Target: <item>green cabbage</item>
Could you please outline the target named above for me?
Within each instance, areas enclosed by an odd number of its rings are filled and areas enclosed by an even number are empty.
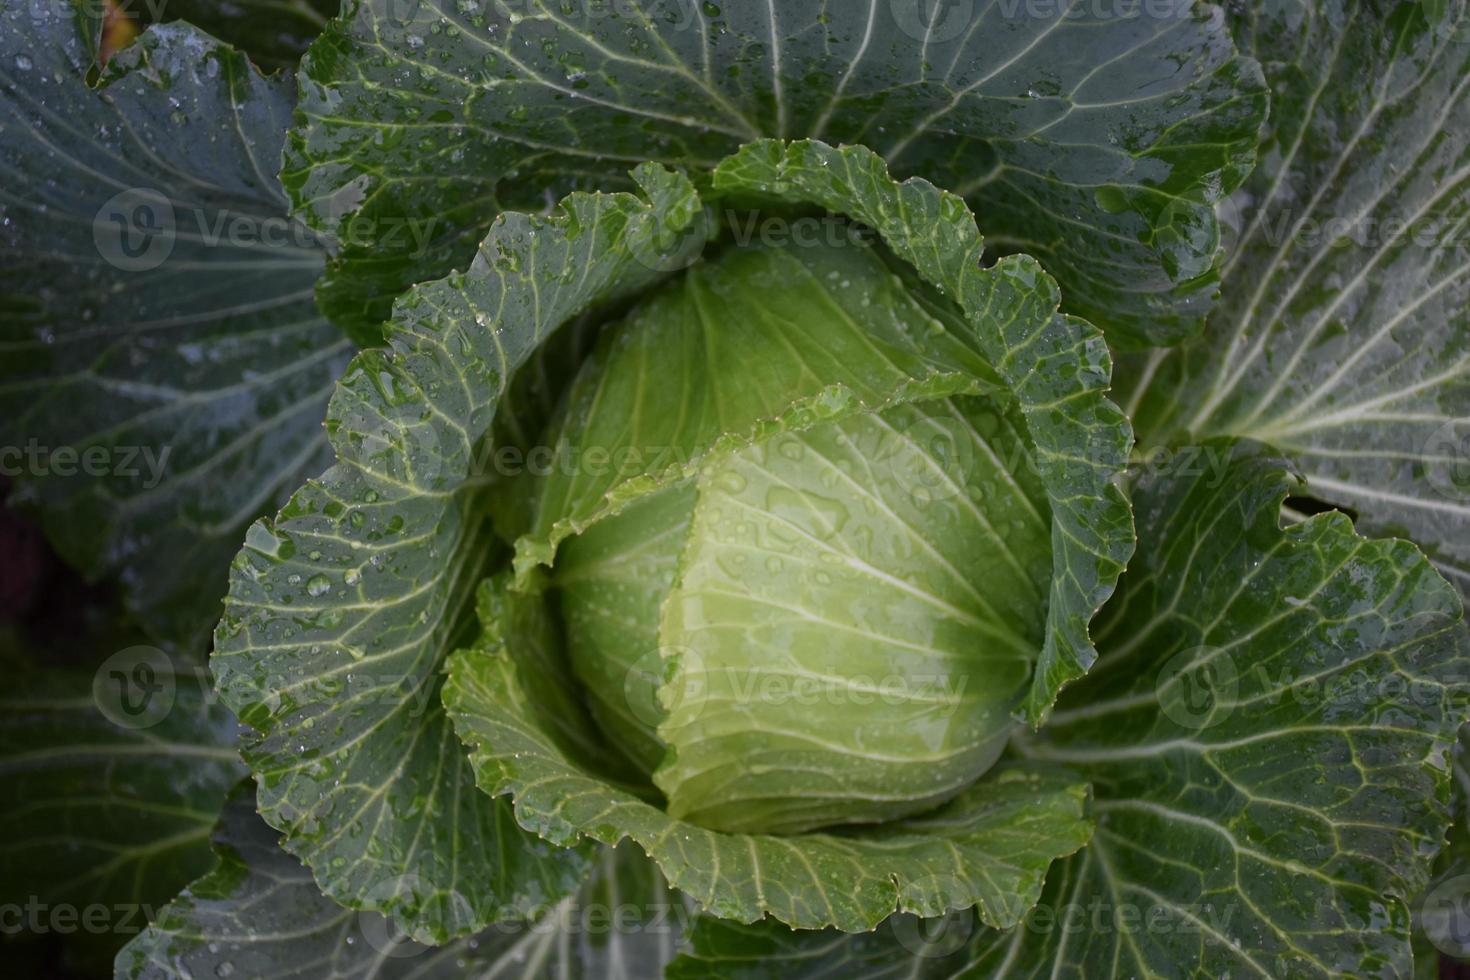
[[[597,717],[666,794],[671,814],[718,830],[794,833],[826,825],[877,822],[923,811],[956,795],[992,766],[1003,747],[1041,646],[1051,562],[1049,509],[1019,417],[983,395],[908,401],[882,391],[875,372],[870,397],[879,405],[793,431],[785,429],[724,452],[703,452],[698,475],[653,491],[562,544],[552,580],[564,619],[570,663]],[[917,338],[936,363],[952,344],[959,360],[972,359],[957,310],[939,320],[867,249],[732,248],[684,273],[615,326],[570,390],[565,414],[551,423],[566,458],[588,460],[592,441],[612,428],[589,416],[606,413],[621,421],[626,442],[600,448],[624,465],[657,454],[636,420],[649,406],[638,391],[661,373],[658,350],[704,350],[712,359],[702,382],[716,392],[747,390],[748,400],[713,398],[724,435],[754,433],[772,408],[834,383],[858,384],[852,367],[880,349],[902,351]],[[701,451],[697,421],[688,418],[669,430],[680,455]],[[563,480],[549,480],[540,489],[537,513],[550,514],[568,497]],[[714,334],[746,356],[726,357],[705,339]]]
[[[0,931],[20,972],[162,976],[891,977],[1428,977],[1466,944],[1470,469],[1470,0],[1179,2],[530,0],[258,0],[147,11],[203,21],[152,25],[128,48],[128,5],[0,1],[0,411],[8,571],[0,657],[15,672],[0,717]]]

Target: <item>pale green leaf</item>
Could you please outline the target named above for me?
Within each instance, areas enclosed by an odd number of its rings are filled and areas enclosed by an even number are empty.
[[[780,202],[816,204],[875,229],[887,247],[931,287],[961,311],[974,343],[1013,395],[1051,512],[1051,571],[1045,638],[1021,715],[1039,725],[1061,686],[1084,673],[1096,655],[1087,632],[1090,619],[1106,600],[1133,547],[1131,513],[1117,483],[1131,434],[1127,421],[1106,395],[1112,360],[1100,332],[1083,321],[1057,313],[1057,286],[1033,259],[1015,255],[981,270],[982,241],[963,201],[921,180],[892,181],[882,160],[860,146],[836,149],[809,140],[788,144],[766,141],[749,146],[717,168],[714,184],[724,193]]]
[[[869,823],[924,812],[958,794],[994,764],[1014,726],[1011,716],[1027,691],[1045,631],[1044,597],[1051,580],[1050,517],[1044,491],[1028,464],[1022,425],[979,397],[904,404],[779,436],[726,457],[703,473],[677,583],[663,606],[659,643],[678,659],[665,691],[676,698],[657,730],[673,751],[652,776],[667,797],[670,814],[716,829],[789,833],[845,823]]]

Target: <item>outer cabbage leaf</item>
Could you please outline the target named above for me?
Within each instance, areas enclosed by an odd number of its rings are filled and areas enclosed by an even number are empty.
[[[77,965],[105,962],[123,941],[146,926],[148,918],[178,889],[209,866],[208,833],[229,790],[245,771],[234,745],[239,725],[225,708],[215,703],[201,670],[174,663],[153,647],[130,647],[120,651],[95,674],[61,670],[12,675],[0,703],[0,792],[7,802],[0,812],[0,891],[8,908],[6,935],[72,930],[67,952]]]
[[[1470,8],[1464,3],[1378,5],[1341,0],[1317,3],[1269,2],[1234,15],[1242,46],[1261,59],[1273,87],[1274,109],[1259,168],[1227,207],[1240,239],[1224,268],[1224,297],[1198,343],[1125,360],[1118,370],[1127,405],[1145,447],[1222,435],[1257,438],[1293,455],[1307,479],[1308,495],[1355,511],[1366,533],[1411,537],[1465,594],[1470,595],[1470,117]]]
[[[1242,448],[1220,480],[1174,473],[1145,478],[1136,495],[1141,547],[1102,619],[1100,661],[1086,679],[1065,692],[1047,728],[1014,744],[1022,756],[1067,765],[1093,781],[1098,828],[1088,847],[1052,870],[1037,908],[1015,930],[955,934],[955,942],[930,927],[931,944],[906,943],[902,933],[877,950],[829,933],[795,934],[760,925],[737,931],[714,922],[695,928],[693,959],[671,975],[801,977],[841,965],[844,976],[876,976],[908,967],[918,976],[1109,977],[1168,975],[1332,977],[1411,975],[1409,900],[1425,887],[1449,817],[1449,752],[1466,709],[1470,643],[1457,596],[1410,543],[1360,539],[1342,514],[1322,514],[1284,530],[1277,525],[1281,502],[1293,484],[1276,459]]]
[[[84,25],[65,4],[10,1],[0,6],[0,165],[13,177],[0,200],[0,433],[5,471],[19,477],[16,495],[35,510],[62,557],[91,576],[120,575],[131,607],[155,638],[192,655],[203,649],[218,612],[229,560],[250,520],[283,501],[291,488],[326,465],[326,444],[320,425],[331,383],[345,364],[352,344],[315,312],[312,291],[325,257],[311,232],[287,218],[285,199],[275,177],[295,89],[289,78],[262,78],[239,53],[183,24],[153,28],[112,61],[97,91],[84,81],[94,57]]]
[[[641,289],[656,276],[637,258],[654,250],[659,233],[691,224],[698,201],[688,181],[650,165],[638,172],[649,197],[572,195],[549,218],[509,215],[500,218],[468,274],[420,286],[400,301],[388,349],[359,353],[330,401],[327,426],[338,462],[296,494],[275,520],[256,523],[235,561],[212,664],[223,700],[260,733],[244,749],[258,782],[260,813],[285,834],[283,846],[306,863],[327,895],[348,906],[388,912],[418,938],[440,940],[476,932],[507,907],[552,900],[575,890],[587,870],[585,855],[552,847],[516,827],[508,804],[482,795],[439,702],[440,664],[468,627],[475,586],[498,547],[484,512],[483,489],[470,475],[510,379],[554,330],[593,307]],[[407,874],[423,887],[407,894],[393,884]]]
[[[871,145],[902,175],[920,175],[960,192],[979,213],[995,247],[1029,251],[1067,286],[1067,308],[1101,323],[1118,342],[1166,343],[1196,332],[1214,294],[1217,229],[1211,205],[1247,174],[1267,98],[1255,63],[1237,56],[1216,7],[1183,1],[1118,8],[1080,1],[1041,5],[1004,0],[946,5],[917,0],[714,4],[675,0],[575,4],[487,0],[351,0],[303,61],[303,95],[285,179],[300,212],[344,246],[321,290],[324,308],[342,323],[373,327],[387,315],[386,296],[465,264],[497,211],[534,208],[572,189],[622,187],[626,168],[646,160],[705,171],[742,144],[762,137],[811,138]]]
[[[928,914],[977,905],[987,923],[1012,925],[1034,901],[1051,861],[1084,845],[1091,829],[1081,815],[1087,787],[1068,773],[1022,767],[993,772],[955,800],[926,815],[855,832],[809,833],[795,837],[719,833],[672,817],[608,774],[599,736],[566,689],[567,666],[542,596],[511,593],[506,575],[486,583],[480,604],[486,632],[476,647],[453,655],[444,700],[457,730],[468,746],[482,789],[493,795],[511,793],[520,823],[555,843],[570,844],[585,836],[612,845],[629,838],[646,851],[670,882],[714,915],[747,923],[767,915],[800,928],[832,926],[848,931],[869,930],[896,908]]]
[[[684,917],[682,903],[641,855],[631,849],[605,850],[583,889],[545,908],[534,922],[510,918],[466,939],[431,948],[407,938],[379,913],[346,910],[321,894],[308,871],[279,847],[276,833],[256,815],[254,787],[245,782],[232,796],[214,833],[217,866],[162,909],[153,924],[116,956],[118,980],[175,977],[269,976],[280,978],[393,978],[503,975],[564,980],[653,977],[672,957]]]

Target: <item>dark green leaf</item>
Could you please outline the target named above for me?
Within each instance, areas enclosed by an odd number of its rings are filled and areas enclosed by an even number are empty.
[[[1096,900],[1158,916],[1161,925],[1125,933],[1118,928],[1020,943],[1012,976],[1051,972],[1058,964],[1115,962],[1118,976],[1188,967],[1202,973],[1310,977],[1409,973],[1408,901],[1424,885],[1448,818],[1448,754],[1465,711],[1470,646],[1457,597],[1410,543],[1362,539],[1340,513],[1323,514],[1284,530],[1278,528],[1279,506],[1289,487],[1276,460],[1243,452],[1216,476],[1159,475],[1145,480],[1134,498],[1141,530],[1139,554],[1098,632],[1103,654],[1088,680],[1063,699],[1046,730],[1024,747],[1026,755],[1074,764],[1094,781],[1099,831],[1088,852],[1052,875],[1046,898],[1056,908]],[[1010,939],[998,941],[987,963],[1009,956]],[[1234,448],[1219,441],[1204,448],[1223,455]]]
[[[154,924],[116,956],[116,977],[131,980],[183,977],[264,977],[321,980],[515,976],[528,980],[637,980],[655,976],[671,958],[687,913],[683,901],[664,884],[656,869],[635,849],[605,850],[599,856],[594,873],[579,892],[541,908],[532,923],[506,912],[506,918],[476,935],[433,948],[414,942],[382,915],[343,908],[321,894],[307,869],[279,847],[278,836],[256,813],[254,787],[245,782],[233,795],[213,836],[217,866],[162,909]]]
[[[112,62],[100,91],[84,84],[91,56],[64,4],[11,2],[0,9],[0,166],[13,177],[0,203],[0,461],[64,558],[90,575],[119,574],[131,606],[155,638],[192,654],[202,652],[219,609],[228,563],[249,521],[274,506],[329,458],[320,424],[331,382],[344,366],[352,345],[315,311],[311,292],[324,258],[312,234],[290,219],[275,176],[295,88],[288,78],[263,79],[238,53],[181,24],[154,28]]]
[[[704,172],[740,145],[763,136],[863,143],[880,152],[900,175],[922,175],[967,197],[995,247],[1031,252],[1067,286],[1068,309],[1094,319],[1120,342],[1172,342],[1197,330],[1218,282],[1213,267],[1218,239],[1212,203],[1240,183],[1249,169],[1266,98],[1255,63],[1237,56],[1216,8],[1185,1],[1122,6],[1001,0],[984,4],[881,0],[699,3],[695,0],[559,3],[544,0],[351,0],[303,61],[303,96],[285,178],[298,210],[344,246],[322,287],[323,308],[344,323],[374,326],[388,315],[388,296],[466,263],[498,210],[539,208],[570,189],[627,187],[626,170],[647,160]]]
[[[208,834],[230,787],[245,773],[234,745],[238,726],[228,710],[214,702],[203,668],[172,661],[156,648],[141,646],[119,650],[92,675],[61,670],[9,678],[0,705],[0,824],[0,895],[17,916],[7,914],[6,931],[30,935],[62,935],[74,957],[107,957],[139,931],[174,892],[209,866]]]
[[[1200,341],[1176,351],[1126,358],[1118,373],[1144,447],[1224,435],[1255,438],[1294,455],[1313,498],[1354,509],[1365,533],[1411,537],[1464,593],[1470,596],[1470,6],[1455,0],[1436,23],[1426,21],[1419,5],[1326,0],[1320,3],[1271,2],[1251,6],[1237,18],[1242,44],[1261,59],[1273,88],[1274,114],[1256,174],[1225,210],[1240,239],[1226,265],[1222,302]]]

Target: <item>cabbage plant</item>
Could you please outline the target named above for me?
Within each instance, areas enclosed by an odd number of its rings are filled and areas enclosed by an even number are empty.
[[[41,906],[144,906],[138,927],[67,943],[68,963],[124,976],[1432,976],[1440,958],[1465,958],[1466,798],[1456,739],[1466,718],[1470,284],[1470,14],[1463,2],[1035,3],[350,0],[330,19],[303,5],[285,32],[247,5],[156,25],[101,65],[95,9],[0,0],[0,154],[24,191],[5,200],[3,440],[24,461],[13,496],[69,565],[119,588],[113,657],[48,669],[37,637],[18,631],[0,775],[21,805],[1,818],[0,879]]]

